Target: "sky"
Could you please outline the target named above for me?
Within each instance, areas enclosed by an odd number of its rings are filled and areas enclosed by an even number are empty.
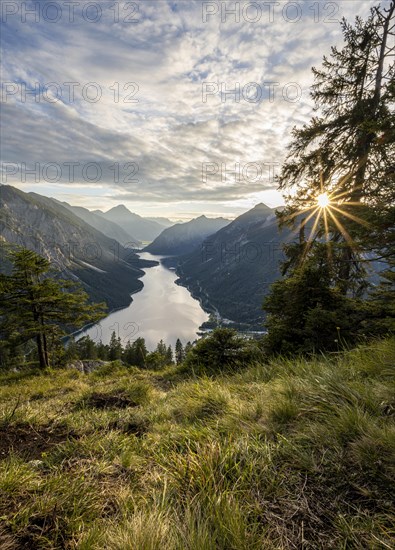
[[[365,17],[376,3],[369,0],[240,2],[147,0],[132,2],[69,0],[29,2],[1,0],[2,91],[1,104],[1,180],[24,191],[33,191],[91,209],[107,210],[121,203],[142,216],[165,216],[175,220],[189,219],[200,215],[234,217],[262,201],[273,208],[284,203],[274,180],[285,158],[293,126],[299,127],[311,118],[314,106],[308,94],[312,81],[311,66],[320,66],[323,54],[330,54],[330,46],[342,44],[341,17],[353,20],[357,14]]]

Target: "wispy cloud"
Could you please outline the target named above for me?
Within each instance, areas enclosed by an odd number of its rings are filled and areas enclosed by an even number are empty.
[[[109,207],[121,202],[146,215],[162,214],[179,216],[186,212],[238,213],[254,201],[264,200],[274,206],[280,200],[268,169],[258,179],[246,169],[252,164],[278,166],[284,158],[292,127],[307,120],[313,110],[307,90],[311,83],[311,66],[320,64],[322,56],[334,44],[341,42],[340,17],[366,16],[372,2],[361,0],[321,3],[307,1],[271,3],[273,11],[270,15],[265,2],[240,2],[240,15],[231,14],[234,2],[174,2],[146,1],[133,3],[139,9],[132,15],[133,2],[94,2],[89,12],[83,12],[83,3],[75,7],[74,20],[70,23],[64,2],[27,2],[27,8],[40,5],[39,22],[32,13],[23,21],[22,2],[2,2],[15,7],[3,13],[2,47],[3,51],[2,145],[1,159],[7,166],[7,181],[25,190],[36,190],[90,207]],[[262,5],[260,21],[252,22],[254,5]],[[56,4],[63,10],[58,22],[48,22],[60,15],[50,4]],[[217,166],[204,180],[204,166]],[[38,175],[29,174],[27,170],[38,167]],[[74,177],[70,178],[70,163],[74,163]],[[138,22],[124,21],[130,17]],[[333,14],[327,5],[334,6]],[[15,163],[15,171],[8,164]]]

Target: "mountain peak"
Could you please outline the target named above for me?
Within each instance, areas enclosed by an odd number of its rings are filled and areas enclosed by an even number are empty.
[[[120,204],[112,208],[107,212],[111,212],[126,213],[131,213],[129,209],[123,204]]]
[[[273,210],[262,202],[254,206],[253,210],[263,210],[267,211],[268,210]]]

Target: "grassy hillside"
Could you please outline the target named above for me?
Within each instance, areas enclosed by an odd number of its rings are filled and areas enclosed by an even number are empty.
[[[313,360],[281,360],[246,368],[243,372],[215,378],[192,378],[176,366],[160,372],[149,372],[113,365],[86,376],[72,369],[36,375],[8,374],[1,378],[0,490],[1,548],[51,548],[165,550],[341,548],[393,548],[395,544],[394,514],[395,448],[395,338],[345,353]]]

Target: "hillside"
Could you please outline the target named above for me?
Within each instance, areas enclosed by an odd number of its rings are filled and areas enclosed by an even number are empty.
[[[201,245],[206,238],[215,233],[230,223],[229,220],[222,218],[208,218],[203,215],[188,222],[176,224],[166,229],[151,243],[147,246],[144,250],[153,254],[162,255],[183,255],[191,252]]]
[[[89,375],[72,369],[37,374],[27,372],[3,374],[0,380],[0,517],[0,547],[54,549],[68,548],[121,550],[125,549],[268,550],[307,548],[395,548],[393,513],[395,505],[395,427],[394,423],[395,341],[391,339],[345,353],[310,360],[283,360],[247,367],[242,372],[210,379],[191,377],[178,366],[157,373],[108,364]]]
[[[270,284],[280,277],[279,262],[282,257],[282,244],[293,237],[289,229],[279,230],[274,210],[263,204],[258,204],[254,208],[240,216],[227,226],[205,240],[203,244],[191,253],[178,259],[177,270],[180,283],[188,288],[194,296],[200,298],[207,309],[218,310],[221,316],[236,322],[248,324],[253,327],[261,328],[263,320],[262,302]]]
[[[62,205],[84,221],[107,236],[118,241],[120,243],[125,246],[131,247],[132,245],[137,247],[141,246],[141,242],[132,235],[130,235],[121,227],[117,224],[96,213],[92,212],[85,208],[77,206],[73,206],[65,202],[61,202]]]
[[[24,193],[10,186],[1,185],[0,190],[1,199],[0,210],[0,236],[3,243],[22,246],[35,251],[50,260],[54,267],[61,272],[62,277],[80,281],[93,301],[106,301],[110,309],[127,306],[131,300],[130,294],[141,289],[143,285],[140,279],[143,274],[141,268],[148,264],[142,261],[132,252],[89,225],[56,201],[33,193]],[[114,279],[118,284],[114,286]]]
[[[161,225],[166,228],[171,226],[174,225],[174,222],[173,222],[167,218],[163,217],[147,217],[146,219],[157,223],[160,225]]]
[[[164,225],[152,220],[140,216],[131,212],[123,205],[119,205],[113,208],[112,208],[106,212],[94,211],[104,218],[113,222],[122,227],[128,234],[133,236],[140,241],[152,241],[163,231]]]

